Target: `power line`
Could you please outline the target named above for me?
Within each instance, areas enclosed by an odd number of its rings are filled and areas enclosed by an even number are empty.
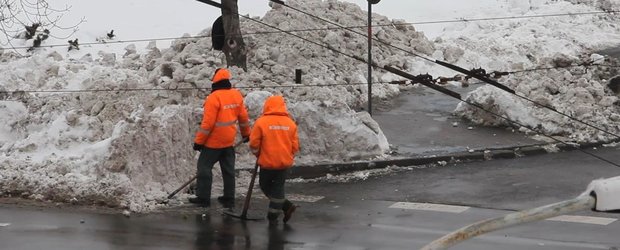
[[[389,66],[381,67],[372,62],[366,62],[358,56],[350,55],[335,49],[328,46],[322,45],[299,36],[292,34],[290,34],[306,41],[331,50],[340,54],[350,57],[359,61],[371,64],[377,68],[381,68],[387,71],[412,80],[417,80],[417,82],[434,89],[445,94],[453,97],[489,113],[494,114],[493,112],[487,110],[483,107],[464,100],[459,94],[436,85],[426,76],[419,78]],[[515,91],[490,79],[480,76],[454,65],[420,56],[412,52],[409,52],[413,55],[458,71],[463,72],[467,71],[466,74],[476,78],[518,96]],[[295,8],[287,5],[283,2],[279,0],[269,0],[276,3],[277,3],[313,17],[338,26],[341,26],[336,23]],[[606,131],[572,117],[571,117],[545,105],[537,103],[532,100],[525,97],[522,97],[543,107],[547,107],[554,111],[562,114],[601,131],[607,132]],[[553,137],[537,131],[526,126],[525,127],[556,141],[563,143],[570,146],[571,145]],[[596,156],[598,158],[617,167],[620,167],[619,165],[603,158]],[[519,124],[519,123],[500,116],[500,117],[509,121],[515,124]],[[594,155],[579,148],[583,152],[590,155]],[[244,17],[254,21],[261,22],[248,17]],[[202,2],[208,1],[213,2],[209,0],[198,0]],[[402,49],[395,46],[395,48]],[[619,138],[620,136],[615,135]]]
[[[437,21],[415,22],[405,23],[408,24],[415,25],[428,24],[435,24],[450,23],[465,22],[486,21],[503,20],[520,19],[541,18],[554,17],[571,16],[571,17],[575,16],[590,15],[609,14],[609,15],[613,14],[620,13],[620,11],[614,10],[609,11],[602,11],[584,12],[566,13],[548,14],[534,15],[512,16],[499,17],[477,18],[470,18],[472,19],[463,18],[455,20],[441,20]]]
[[[485,72],[482,74],[481,70],[470,71],[449,63],[429,58],[387,43],[379,40],[380,39],[372,39],[378,42],[385,45],[405,52],[420,58],[440,65],[446,67],[473,77],[492,85],[507,92],[532,103],[540,107],[542,107],[582,124],[620,139],[620,135],[617,135],[609,131],[578,119],[545,104],[539,103],[532,99],[520,94],[504,85],[487,77]],[[270,1],[284,6],[304,14],[339,27],[346,28],[337,23],[310,13],[291,6],[286,4],[280,0],[270,0]],[[349,29],[348,30],[361,36],[368,36],[353,30]],[[591,14],[592,12],[587,12]]]
[[[461,18],[448,20],[425,21],[382,24],[371,25],[373,27],[386,27],[391,26],[396,27],[400,26],[417,25],[439,24],[486,21],[522,19],[556,17],[569,16],[594,15],[607,14],[609,15],[619,13],[620,11],[611,10],[613,11],[576,12],[574,13],[564,13],[550,14],[515,16],[494,17],[478,18]],[[108,40],[100,42],[92,42],[80,43],[80,45],[92,46],[93,45],[119,44],[128,43],[159,41],[185,39],[194,39],[211,37],[211,35],[203,35],[201,36],[164,37],[154,38],[143,38],[123,40]],[[356,26],[347,26],[335,27],[315,28],[301,29],[287,30],[287,32],[306,32],[331,30],[354,29],[358,28],[363,29],[367,28],[367,25],[360,25]],[[264,35],[280,33],[286,33],[283,31],[259,31],[255,32],[241,33],[240,36],[247,35]],[[63,47],[70,46],[67,44],[54,44],[52,45],[41,45],[36,47],[44,48]],[[10,48],[17,49],[27,49],[32,47],[30,46],[16,46]]]
[[[620,167],[620,165],[607,159],[595,154],[582,149],[577,145],[571,144],[556,138],[552,136],[547,135],[516,121],[512,120],[508,118],[486,109],[480,105],[476,103],[471,102],[461,99],[461,101],[478,108],[485,112],[486,112],[494,116],[505,120],[512,124],[525,128],[533,132],[544,136],[553,140],[557,142],[568,146],[572,146],[583,153],[584,153],[593,157],[616,167]]]
[[[490,114],[493,116],[500,118],[514,125],[525,128],[535,133],[551,139],[556,142],[561,143],[568,146],[576,146],[546,134],[528,126],[516,121],[512,120],[507,117],[498,114],[492,111],[486,109],[479,104],[468,101],[464,99],[457,93],[452,92],[436,85],[433,89],[439,88],[444,89],[441,92],[470,105]],[[575,148],[580,151],[607,163],[620,168],[620,165],[597,155],[586,151],[578,147]],[[416,77],[403,72],[398,72],[399,70],[389,66],[386,66],[385,69],[390,72],[400,75],[403,77],[411,79],[416,78]],[[426,86],[432,85],[433,84],[427,77],[422,78],[417,78],[420,83]]]
[[[335,25],[340,28],[347,30],[361,36],[366,37],[367,37],[367,34],[365,34],[344,26],[340,24],[321,17],[315,15],[308,12],[291,6],[286,4],[280,0],[269,0],[272,2],[279,4],[296,11],[302,13],[311,17],[333,25]],[[414,52],[383,42],[373,37],[372,40],[377,41],[382,44],[391,47],[405,52],[412,55],[431,62],[434,62],[435,60],[418,54]]]
[[[81,89],[47,90],[11,90],[13,91],[0,90],[0,94],[14,95],[18,94],[37,93],[86,93],[109,92],[151,92],[166,91],[181,92],[186,91],[207,90],[211,90],[211,88],[188,87],[184,88],[176,88],[172,89],[158,88],[134,88],[112,89]],[[357,82],[352,83],[330,84],[316,84],[304,85],[300,84],[294,85],[287,85],[243,86],[233,87],[236,89],[262,89],[275,88],[273,89],[282,88],[297,88],[320,87],[354,86],[367,84],[368,83]],[[374,82],[377,84],[402,84],[403,82],[395,81],[385,82]]]
[[[139,42],[164,41],[169,40],[189,39],[193,39],[208,38],[213,36],[211,35],[200,35],[196,36],[191,36],[171,37],[149,38],[145,38],[122,40],[108,40],[96,42],[90,42],[80,43],[79,46],[105,45],[114,44],[134,43]],[[243,33],[236,35],[232,35],[232,37],[242,36],[247,35],[265,35],[285,33],[282,31],[257,31],[255,32],[249,32]],[[338,30],[342,28],[309,28],[307,29],[302,29],[288,30],[288,32],[307,32],[327,30]],[[42,45],[35,47],[38,48],[68,47],[69,44],[53,44],[49,45]],[[12,49],[28,49],[33,46],[13,46]]]
[[[303,37],[283,30],[279,28],[261,21],[242,15],[238,13],[232,13],[239,16],[283,32],[287,34],[301,39],[307,42],[332,51],[342,55],[359,61],[365,63],[371,63],[373,67],[386,70],[387,71],[408,79],[415,83],[419,83],[445,94],[453,97],[463,102],[478,108],[484,111],[497,116],[498,115],[486,109],[480,105],[462,99],[460,94],[436,85],[426,77],[417,77],[404,72],[389,66],[380,66],[375,63],[366,61],[360,57],[346,53]],[[498,116],[499,117],[519,126],[523,127],[558,142],[571,146],[571,144],[550,136],[505,117],[501,116]],[[619,165],[596,155],[585,151],[585,150],[579,148],[577,149],[596,158],[618,167],[620,167]],[[473,76],[487,83],[494,82],[502,87],[503,85],[491,80],[472,73],[468,71],[468,75]],[[222,8],[221,4],[208,0],[198,0],[216,7]],[[457,66],[453,65],[449,68],[460,68]],[[440,61],[435,60],[438,65]]]
[[[583,62],[583,63],[575,65],[560,66],[550,67],[544,67],[528,69],[516,71],[508,72],[504,72],[510,74],[525,73],[539,71],[547,71],[557,69],[563,69],[581,67],[587,68],[596,67],[620,68],[620,65],[600,64],[593,64],[590,62]]]
[[[10,95],[32,93],[79,93],[112,92],[127,92],[170,91],[176,91],[181,92],[185,91],[206,90],[211,90],[211,88],[204,87],[206,88],[190,87],[192,88],[176,88],[172,89],[160,88],[133,88],[111,89],[76,89],[26,90],[0,90],[0,94],[6,94]],[[365,82],[353,82],[349,83],[319,84],[306,84],[284,85],[251,86],[237,86],[236,89],[242,89],[289,88],[329,87],[346,86],[354,86],[368,84]],[[541,71],[579,67],[611,67],[620,68],[620,66],[600,64],[588,64],[588,62],[576,65],[536,68],[518,71],[506,72],[500,72],[496,71],[489,74],[488,75],[498,74],[503,75],[504,73],[509,74],[524,73],[537,71]],[[378,82],[373,82],[373,84],[406,84],[407,81],[380,81]],[[432,79],[433,83],[439,83],[443,79],[450,79],[447,77],[440,77]],[[469,83],[472,84],[479,84],[484,82]],[[451,81],[457,81],[454,76]]]

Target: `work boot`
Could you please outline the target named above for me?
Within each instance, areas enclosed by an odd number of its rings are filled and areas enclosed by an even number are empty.
[[[286,223],[289,221],[292,215],[295,211],[298,206],[293,204],[291,204],[287,209],[283,209],[284,214],[283,218],[283,222]]]
[[[219,196],[217,199],[220,204],[225,208],[234,208],[235,204],[234,205],[235,201],[234,198],[225,197],[223,196]]]
[[[195,204],[200,207],[209,207],[210,205],[210,201],[206,199],[204,199],[197,197],[193,197],[188,199],[189,202]]]
[[[270,226],[274,226],[278,225],[278,219],[279,213],[268,213],[267,217]]]

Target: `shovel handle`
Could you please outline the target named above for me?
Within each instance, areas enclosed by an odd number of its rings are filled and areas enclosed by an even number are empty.
[[[167,199],[171,199],[173,197],[180,191],[195,180],[197,179],[197,175],[196,174],[193,178],[186,182],[180,187],[168,195]]]
[[[251,200],[252,191],[254,186],[255,180],[258,170],[259,167],[258,162],[256,162],[250,183],[245,200],[242,213],[240,217],[245,219],[247,216],[247,212],[249,208],[250,198]]]
[[[193,175],[195,176],[193,178],[186,182],[181,186],[177,189],[170,193],[167,197],[167,199],[171,199],[173,197],[179,192],[194,181],[195,180],[197,179],[197,175]],[[243,140],[242,140],[238,142],[232,147],[237,147],[243,143]]]

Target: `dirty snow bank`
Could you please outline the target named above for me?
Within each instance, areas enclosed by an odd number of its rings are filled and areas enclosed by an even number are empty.
[[[449,62],[468,69],[481,67],[490,71],[515,71],[547,66],[549,58],[554,58],[560,55],[575,57],[620,44],[620,27],[614,24],[619,20],[617,14],[603,14],[587,15],[551,16],[540,18],[513,19],[467,22],[456,23],[445,28],[439,37],[433,41],[436,49],[432,53],[432,58]],[[553,1],[539,0],[531,1],[505,0],[501,8],[483,9],[487,13],[479,13],[478,17],[496,17],[525,15],[529,16],[592,12],[601,12],[595,5],[573,4],[566,1]],[[411,62],[413,71],[422,74],[428,72],[434,76],[455,76],[457,72],[422,60],[416,59]],[[617,5],[616,10],[620,9]]]
[[[201,117],[201,105],[208,92],[191,88],[207,88],[212,71],[224,65],[224,56],[219,52],[211,51],[211,38],[197,39],[178,39],[167,49],[160,50],[153,41],[143,54],[138,54],[135,46],[129,45],[124,53],[101,52],[85,55],[79,59],[71,59],[43,48],[28,58],[20,58],[9,52],[3,53],[0,68],[0,90],[93,90],[89,92],[58,93],[52,92],[13,92],[1,94],[0,106],[0,185],[3,195],[17,195],[34,199],[62,201],[77,203],[93,203],[125,207],[135,211],[147,211],[156,208],[165,195],[193,176],[195,172],[196,153],[190,147]],[[298,162],[345,161],[382,156],[390,147],[376,122],[364,112],[356,112],[366,101],[364,84],[333,87],[281,87],[291,86],[295,67],[304,70],[304,85],[323,85],[365,82],[365,65],[284,34],[246,36],[249,52],[248,73],[233,67],[233,83],[247,95],[246,100],[252,119],[256,119],[262,109],[263,100],[271,93],[283,94],[289,102],[289,111],[299,124],[299,134],[302,145]],[[290,1],[289,4],[304,8],[313,13],[334,19],[347,26],[353,26],[365,18],[364,12],[354,4],[314,1]],[[342,31],[322,31],[303,35],[315,41],[324,41],[349,53],[363,55],[365,39]],[[264,17],[263,21],[288,29],[326,27],[324,23],[276,7]],[[399,43],[432,45],[410,26],[402,28],[385,27],[375,32],[377,37]],[[407,61],[403,55],[389,51],[376,51],[377,60],[398,62],[404,67]],[[374,90],[377,97],[388,98],[399,93],[399,87],[379,83]],[[238,149],[239,168],[250,168],[254,159],[245,145]],[[245,20],[242,28],[249,33],[267,29]],[[214,190],[221,189],[220,178],[215,177]],[[376,73],[375,81],[391,79]],[[247,182],[247,176],[242,175],[237,183]],[[241,194],[246,185],[238,185]],[[155,92],[147,89],[169,89]],[[341,16],[343,10],[349,15]]]
[[[617,15],[602,14],[553,17],[541,19],[531,19],[501,20],[490,22],[461,23],[445,30],[443,38],[435,40],[437,49],[433,55],[469,69],[481,67],[489,71],[520,71],[534,68],[563,67],[590,62],[600,66],[590,67],[587,71],[582,67],[524,72],[499,79],[499,82],[515,90],[524,97],[554,108],[561,112],[615,134],[620,134],[619,117],[620,112],[617,95],[607,87],[610,78],[618,75],[618,71],[613,65],[619,65],[614,61],[591,53],[620,43],[620,27],[614,24],[618,19]],[[530,102],[490,86],[486,86],[476,89],[466,97],[468,101],[475,102],[494,112],[550,135],[562,135],[576,142],[595,142],[608,141],[617,137],[579,123],[546,109],[538,107]],[[561,13],[592,12],[607,8],[620,9],[619,1],[571,1],[577,4],[564,1],[556,1],[541,3],[536,1],[528,4],[507,1],[509,9],[522,11],[524,15],[535,15]],[[455,111],[457,115],[471,120],[479,124],[493,126],[516,126],[462,102]],[[445,69],[435,69],[436,74],[452,76],[456,73]],[[428,66],[417,63],[413,66],[424,69]]]
[[[604,142],[618,139],[614,134],[620,134],[620,103],[617,95],[606,87],[608,79],[619,74],[617,67],[602,67],[593,68],[584,73],[583,68],[569,69],[557,69],[543,72],[513,75],[502,81],[505,85],[514,90],[520,95],[543,105],[553,108],[562,113],[591,125],[584,124],[515,96],[491,86],[484,86],[470,93],[467,97],[467,101],[476,103],[495,113],[527,126],[548,135],[561,135],[567,137],[571,141],[580,143],[587,142]],[[479,124],[490,126],[519,126],[480,110],[464,103],[460,103],[455,112],[460,115]],[[530,133],[531,130],[520,127],[520,131]]]

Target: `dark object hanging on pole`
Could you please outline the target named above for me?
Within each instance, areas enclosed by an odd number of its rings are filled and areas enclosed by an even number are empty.
[[[242,68],[247,71],[247,53],[241,32],[240,27],[237,0],[223,0],[219,3],[211,0],[196,0],[198,1],[221,9],[225,40],[222,50],[226,56],[227,66],[236,66]]]
[[[222,17],[220,16],[214,22],[212,27],[211,34],[213,49],[219,51],[223,50],[225,43],[225,32]]]
[[[302,70],[300,69],[296,69],[295,72],[295,83],[297,84],[301,84],[302,82]]]
[[[247,72],[247,60],[246,49],[242,34],[241,33],[238,10],[237,0],[222,0],[222,9],[221,7],[223,23],[225,32],[225,44],[223,50],[226,56],[227,63],[228,67],[235,66],[242,68]]]

